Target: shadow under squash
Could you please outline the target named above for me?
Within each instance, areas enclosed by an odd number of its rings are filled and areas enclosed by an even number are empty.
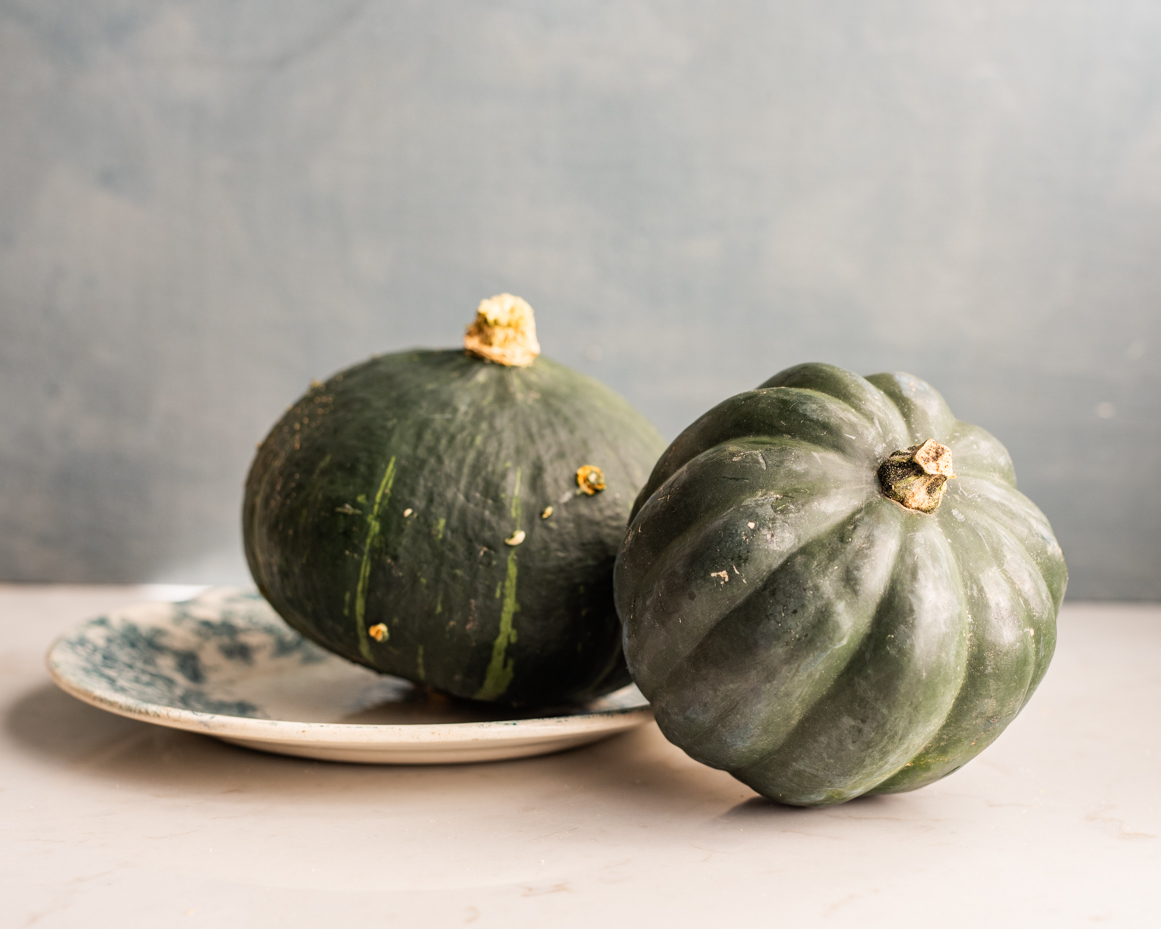
[[[599,793],[612,804],[672,808],[672,804],[707,803],[712,807],[736,803],[740,792],[750,792],[727,775],[695,763],[663,739],[653,723],[596,743],[545,756],[459,765],[370,765],[322,761],[271,754],[227,744],[211,737],[136,721],[94,708],[46,682],[29,691],[12,705],[3,723],[10,743],[55,768],[122,785],[163,792],[257,796],[269,799],[330,796],[339,802],[379,802],[393,790],[438,802],[441,796],[468,791],[499,798],[517,782],[547,781]]]

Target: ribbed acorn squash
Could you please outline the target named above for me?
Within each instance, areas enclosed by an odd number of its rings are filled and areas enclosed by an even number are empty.
[[[376,357],[316,385],[288,411],[261,444],[246,481],[243,521],[246,556],[260,591],[290,625],[317,643],[356,662],[461,697],[515,704],[552,703],[608,692],[628,683],[612,592],[612,568],[633,501],[665,443],[649,423],[610,389],[539,354],[530,307],[505,294],[484,302],[465,342],[469,351],[411,351]]]
[[[788,370],[706,412],[671,444],[640,494],[616,565],[615,586],[629,668],[667,737],[695,758],[730,773],[765,796],[792,805],[823,806],[870,793],[911,790],[949,774],[985,748],[1019,712],[1045,673],[1055,645],[1055,619],[1067,581],[1062,553],[1043,514],[1017,490],[1010,457],[998,441],[979,427],[957,420],[930,385],[906,374],[881,374],[865,379],[835,367],[811,363]]]

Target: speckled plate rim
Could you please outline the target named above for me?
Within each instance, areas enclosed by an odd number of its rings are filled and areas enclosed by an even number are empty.
[[[459,745],[487,743],[494,745],[528,743],[532,754],[560,750],[630,729],[653,719],[652,709],[645,703],[569,715],[492,721],[394,725],[386,724],[327,723],[245,717],[203,712],[103,693],[71,678],[68,667],[56,657],[73,638],[83,634],[99,617],[79,624],[53,641],[46,655],[46,666],[55,684],[67,693],[99,709],[144,722],[213,736],[231,741],[261,743],[265,750],[279,752],[278,745],[285,745],[287,753],[300,754],[311,745],[355,748],[363,744],[371,751],[396,747],[403,753],[410,749],[441,751]],[[543,747],[545,743],[559,744],[558,748]]]

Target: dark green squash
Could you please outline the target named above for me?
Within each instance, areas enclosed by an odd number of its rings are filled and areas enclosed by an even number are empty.
[[[529,352],[522,366],[496,363],[463,351],[412,351],[373,358],[313,387],[278,422],[260,447],[247,478],[243,519],[246,556],[260,591],[291,626],[319,644],[355,662],[461,697],[515,704],[554,703],[608,692],[628,683],[612,592],[612,568],[635,495],[665,444],[649,423],[614,392],[583,375]]]
[[[1002,444],[984,430],[956,419],[929,384],[903,373],[863,378],[831,366],[809,363],[788,370],[707,412],[671,444],[640,494],[616,565],[615,585],[630,670],[666,736],[696,759],[731,773],[766,797],[792,805],[824,806],[865,794],[915,789],[951,773],[990,744],[1019,712],[1045,673],[1055,645],[1055,620],[1067,581],[1064,560],[1044,515],[1016,489],[1012,463]]]

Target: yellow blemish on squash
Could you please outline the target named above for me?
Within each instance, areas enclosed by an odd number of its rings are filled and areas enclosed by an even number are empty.
[[[756,523],[751,521],[747,523],[748,528],[752,530],[756,527]]]
[[[377,642],[381,642],[389,637],[387,626],[383,623],[377,623],[367,630],[368,635]]]
[[[512,546],[518,546],[524,541],[526,534],[524,530],[520,529],[515,532],[512,536],[504,540],[505,544]]]
[[[406,508],[403,512],[403,517],[406,518],[410,517],[414,511],[410,508]]]
[[[593,495],[598,492],[607,489],[602,469],[597,466],[586,464],[577,469],[576,476],[576,482],[581,491],[588,495]]]
[[[540,519],[546,519],[550,517],[553,512],[553,506],[549,506],[544,509],[540,515]]]
[[[729,575],[727,571],[724,570],[719,572],[712,572],[710,576],[720,578],[723,584],[729,581]]]

